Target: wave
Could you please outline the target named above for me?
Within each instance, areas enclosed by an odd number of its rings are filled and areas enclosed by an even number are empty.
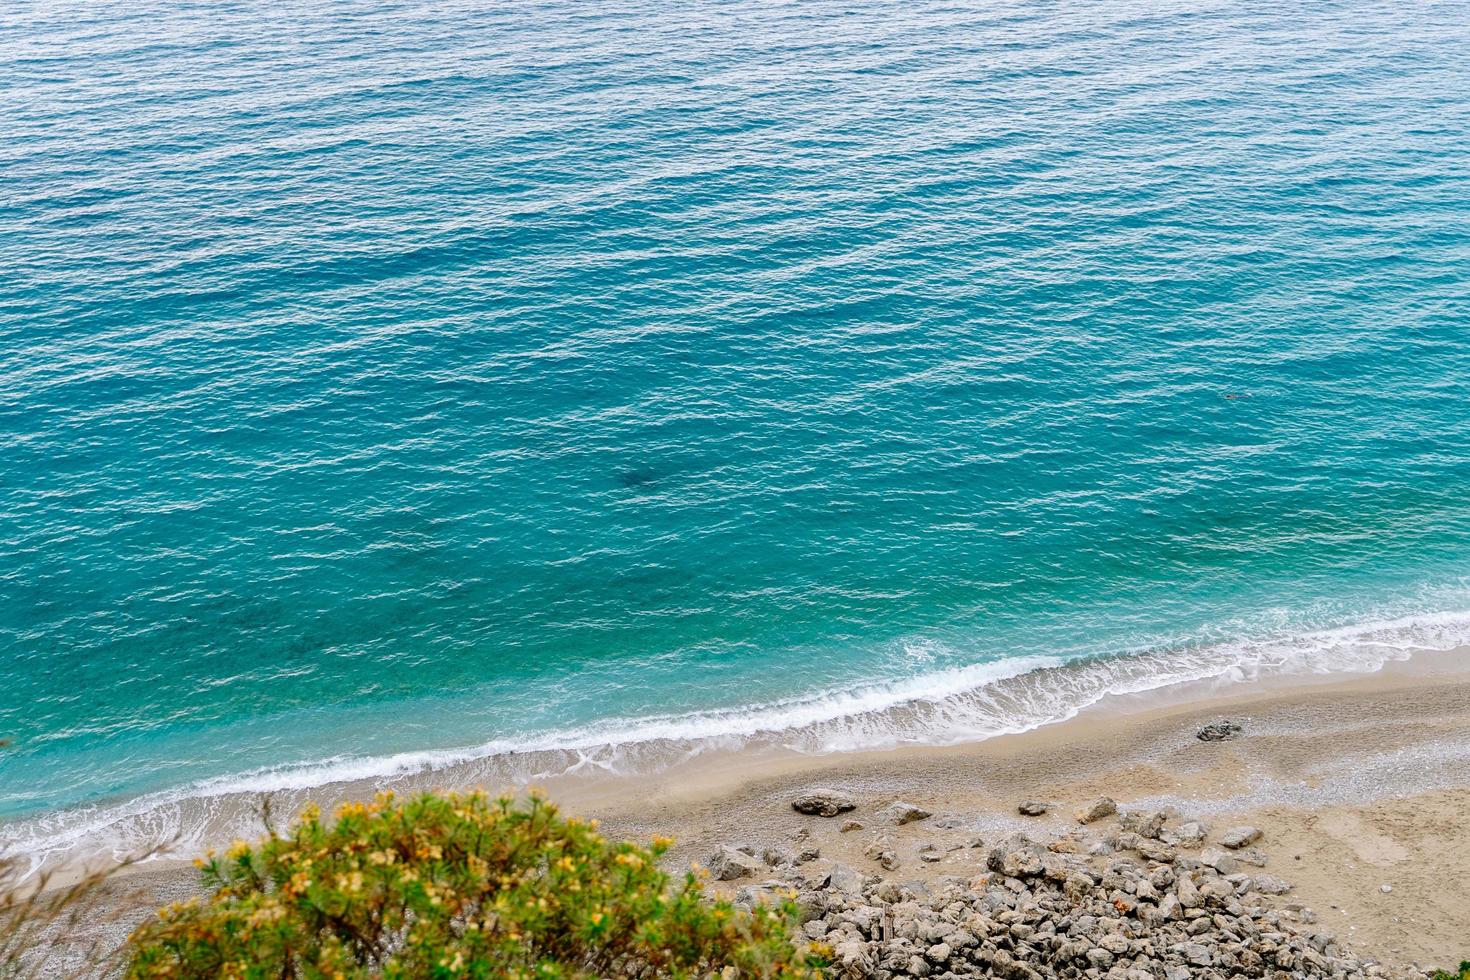
[[[1413,616],[1265,639],[1243,640],[1091,658],[1017,657],[843,690],[829,690],[745,708],[624,719],[456,749],[402,753],[378,757],[339,757],[212,778],[112,804],[72,808],[12,823],[0,829],[4,853],[29,861],[31,873],[103,855],[122,856],[167,842],[184,854],[259,831],[258,798],[270,793],[278,810],[289,813],[309,799],[324,802],[366,794],[374,789],[442,785],[515,786],[573,774],[646,775],[711,751],[767,749],[811,754],[971,742],[1061,722],[1106,699],[1204,683],[1220,688],[1273,677],[1372,672],[1416,653],[1470,646],[1470,610]]]

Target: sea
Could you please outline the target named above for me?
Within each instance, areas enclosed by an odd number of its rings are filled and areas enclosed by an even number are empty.
[[[971,741],[1054,722],[1110,699],[1181,684],[1372,671],[1422,650],[1457,650],[1470,632],[1470,3],[1186,0],[9,0],[0,17],[0,731],[0,843],[33,863],[220,833],[223,801],[475,765],[510,784],[573,770],[638,775],[716,748],[824,752]]]

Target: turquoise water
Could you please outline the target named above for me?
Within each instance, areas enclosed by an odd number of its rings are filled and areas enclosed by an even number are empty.
[[[0,812],[24,847],[50,848],[81,812],[89,835],[216,786],[298,785],[542,747],[613,768],[656,764],[637,745],[682,752],[761,739],[811,750],[971,738],[1060,717],[1099,697],[1178,679],[1369,668],[1419,647],[1451,647],[1470,639],[1470,13],[1465,3],[769,3],[143,2],[9,5],[0,34],[0,726],[16,743],[0,763]]]

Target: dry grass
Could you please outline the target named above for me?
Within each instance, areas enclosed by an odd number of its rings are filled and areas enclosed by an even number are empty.
[[[90,871],[73,882],[62,885],[48,871],[29,877],[26,863],[15,857],[0,856],[0,980],[66,980],[107,976],[120,972],[124,962],[117,929],[110,929],[128,903],[115,879],[123,869],[164,852],[161,846]]]

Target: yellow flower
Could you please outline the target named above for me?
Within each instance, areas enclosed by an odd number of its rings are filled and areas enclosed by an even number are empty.
[[[228,857],[233,860],[238,860],[248,854],[250,850],[250,844],[242,839],[237,839],[231,845],[227,853]]]

